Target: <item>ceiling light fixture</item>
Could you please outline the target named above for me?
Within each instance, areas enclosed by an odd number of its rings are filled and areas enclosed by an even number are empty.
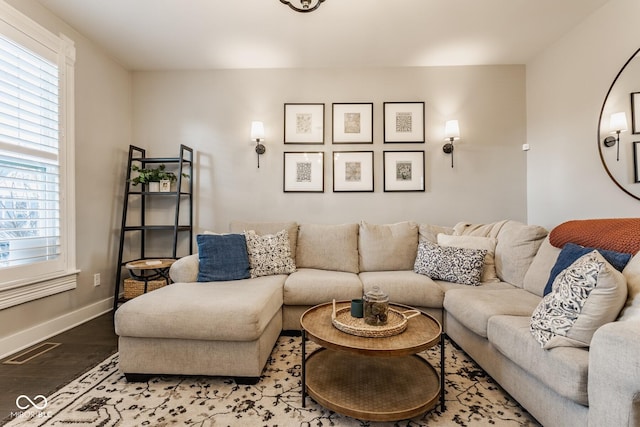
[[[292,9],[298,12],[307,13],[316,10],[324,0],[296,0],[292,1],[286,0],[280,0],[280,2],[287,5]],[[300,6],[296,6],[299,2]]]

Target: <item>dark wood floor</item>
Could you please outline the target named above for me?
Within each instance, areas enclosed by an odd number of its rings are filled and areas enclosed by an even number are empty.
[[[14,356],[9,357],[0,361],[0,425],[6,423],[12,412],[17,412],[16,402],[17,396],[24,395],[34,397],[38,395],[46,396],[73,380],[117,351],[117,337],[114,332],[113,321],[113,313],[108,313],[86,323],[45,341],[62,344],[57,347],[21,365],[7,364],[2,363]]]

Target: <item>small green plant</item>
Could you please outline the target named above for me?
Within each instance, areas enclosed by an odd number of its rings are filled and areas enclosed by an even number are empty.
[[[162,180],[168,180],[171,182],[177,181],[177,177],[175,173],[170,171],[165,171],[166,167],[164,164],[160,164],[157,168],[141,168],[137,165],[132,165],[132,171],[139,173],[136,177],[130,180],[134,186],[141,184],[147,184],[151,182],[158,182]],[[182,172],[182,177],[189,178],[188,174]]]

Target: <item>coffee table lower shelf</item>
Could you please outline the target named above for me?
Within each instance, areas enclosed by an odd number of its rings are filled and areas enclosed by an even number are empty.
[[[341,414],[368,421],[393,421],[411,418],[422,414],[436,406],[440,397],[441,389],[439,375],[430,363],[418,355],[399,357],[373,357],[321,348],[308,356],[306,363],[306,389],[308,394],[321,405]]]

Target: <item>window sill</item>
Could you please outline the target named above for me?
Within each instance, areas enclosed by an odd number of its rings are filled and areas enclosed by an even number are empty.
[[[77,278],[79,271],[73,271],[73,272],[34,283],[27,284],[9,289],[0,289],[0,310],[28,302],[60,293],[77,288]]]

